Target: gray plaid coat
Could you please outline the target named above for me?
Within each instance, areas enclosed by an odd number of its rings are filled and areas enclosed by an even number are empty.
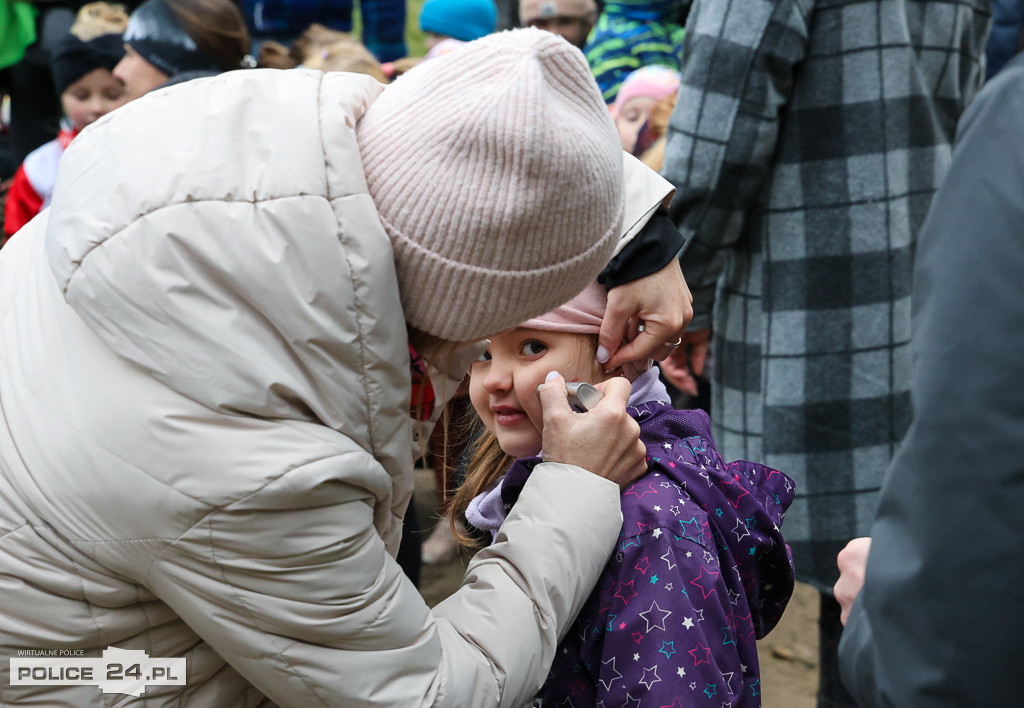
[[[798,496],[787,515],[785,534],[793,549],[798,578],[829,589],[836,579],[835,554],[849,539],[868,532],[883,474],[909,422],[910,300],[914,240],[950,161],[950,145],[958,118],[981,84],[984,45],[990,20],[989,0],[694,0],[683,50],[683,82],[671,120],[663,174],[679,188],[670,211],[689,242],[681,262],[696,301],[692,329],[713,326],[715,436],[726,458],[752,459],[782,470],[796,480]]]

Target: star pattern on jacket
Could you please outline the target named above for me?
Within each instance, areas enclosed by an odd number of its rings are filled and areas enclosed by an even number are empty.
[[[767,632],[781,614],[780,598],[788,599],[793,584],[791,562],[778,528],[791,495],[785,475],[751,462],[726,463],[717,452],[702,411],[678,411],[654,402],[638,405],[635,411],[648,452],[649,473],[622,493],[623,528],[613,556],[563,644],[539,697],[545,706],[558,705],[570,697],[576,706],[634,706],[641,708],[684,706],[688,708],[751,707],[760,705],[756,638]]]

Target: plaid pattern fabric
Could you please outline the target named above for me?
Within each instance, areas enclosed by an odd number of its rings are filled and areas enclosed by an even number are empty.
[[[958,117],[981,85],[983,47],[989,24],[989,0],[694,0],[683,48],[683,83],[671,122],[663,174],[678,187],[671,214],[689,241],[681,262],[696,301],[692,329],[713,326],[715,436],[726,457],[758,460],[795,478],[798,495],[786,518],[786,536],[793,549],[798,578],[829,589],[836,579],[835,554],[852,536],[867,534],[884,472],[909,423],[910,297],[914,240],[950,161],[950,145]]]

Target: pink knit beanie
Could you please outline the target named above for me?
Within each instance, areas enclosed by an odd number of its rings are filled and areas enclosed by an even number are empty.
[[[414,68],[386,88],[357,123],[357,136],[369,191],[393,247],[402,304],[408,324],[451,341],[475,340],[505,329],[567,301],[594,279],[611,257],[620,235],[624,204],[623,155],[616,130],[582,53],[558,35],[530,28],[491,34]]]
[[[604,286],[594,281],[575,297],[547,313],[523,322],[520,327],[532,329],[581,334],[599,335],[607,304],[607,294]],[[634,381],[639,375],[651,367],[653,360],[648,359],[644,361],[632,362],[623,366],[623,373],[630,381]]]
[[[681,79],[681,73],[667,66],[657,65],[648,65],[635,70],[628,74],[621,86],[614,102],[611,107],[612,117],[616,120],[624,105],[630,100],[637,97],[649,97],[659,101],[678,92]]]

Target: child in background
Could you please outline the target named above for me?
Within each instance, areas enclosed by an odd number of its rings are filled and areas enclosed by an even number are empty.
[[[597,19],[597,7],[594,0],[522,0],[519,5],[519,18],[521,26],[531,26],[557,34],[582,50]]]
[[[311,23],[288,47],[276,41],[265,41],[260,44],[257,59],[257,67],[265,68],[289,69],[306,65],[307,61],[342,42],[355,43],[364,49],[367,54],[374,56],[358,37],[350,33],[331,29],[319,23]]]
[[[495,31],[497,20],[497,8],[494,0],[426,0],[422,7],[419,18],[420,29],[425,34],[426,58],[432,58],[451,50],[463,43],[477,39]]]
[[[660,65],[652,65],[640,68],[630,73],[623,82],[611,107],[612,117],[618,129],[623,148],[635,156],[640,156],[651,145],[652,139],[639,139],[650,134],[643,130],[647,124],[655,107],[661,100],[677,95],[681,77],[679,71]]]
[[[761,706],[756,642],[776,624],[790,597],[794,585],[791,558],[778,527],[793,496],[793,482],[782,473],[748,461],[725,463],[715,448],[707,415],[701,410],[672,410],[656,369],[648,365],[618,372],[633,381],[628,411],[639,423],[649,462],[649,473],[622,492],[623,525],[617,548],[587,602],[557,650],[551,672],[534,705],[619,706]],[[603,382],[607,377],[593,359],[606,300],[603,287],[595,283],[565,306],[491,338],[486,352],[470,370],[470,397],[485,427],[465,482],[453,501],[450,521],[463,514],[469,523],[501,540],[500,527],[536,464],[541,461],[541,408],[537,388],[549,371],[557,370],[569,381]]]
[[[5,240],[14,234],[50,203],[59,163],[65,149],[80,131],[128,100],[123,84],[112,75],[112,71],[124,55],[121,35],[129,18],[123,6],[99,2],[83,6],[79,12],[69,34],[56,47],[51,60],[54,78],[65,116],[57,138],[39,147],[28,155],[14,176],[6,202],[4,224]]]
[[[607,104],[613,103],[622,83],[630,72],[645,66],[660,65],[679,70],[684,29],[682,23],[689,3],[679,0],[611,0],[605,3],[596,25],[583,50]]]
[[[370,75],[382,83],[387,83],[388,79],[382,69],[381,64],[367,48],[354,38],[350,37],[335,42],[327,47],[314,52],[304,60],[302,65],[307,68],[325,72],[336,71],[343,71]]]

